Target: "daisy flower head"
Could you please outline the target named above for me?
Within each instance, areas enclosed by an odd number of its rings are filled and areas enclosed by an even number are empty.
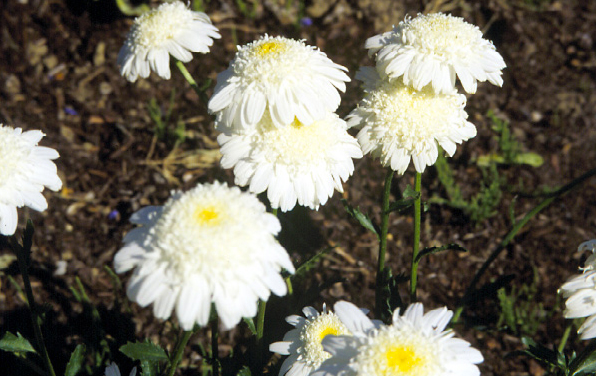
[[[503,83],[502,71],[507,65],[492,43],[484,38],[479,28],[466,22],[461,18],[441,13],[425,15],[420,14],[414,19],[408,17],[391,31],[370,38],[364,43],[370,54],[377,53],[376,57],[377,69],[393,78],[403,77],[403,82],[419,90],[430,83],[437,93],[449,93],[455,86],[456,74],[467,93],[476,93],[477,81],[487,81],[500,87]]]
[[[223,168],[234,168],[235,184],[242,186],[248,186],[250,191],[257,194],[267,190],[267,196],[273,208],[279,208],[283,211],[290,211],[296,204],[316,209],[327,202],[336,190],[343,193],[342,182],[346,181],[354,170],[353,158],[362,158],[362,152],[355,138],[348,134],[346,122],[333,113],[327,113],[325,117],[308,125],[303,124],[297,118],[283,127],[276,127],[269,114],[265,113],[262,119],[252,130],[241,133],[222,133],[218,137],[222,155],[221,164]]]
[[[279,127],[291,124],[296,117],[301,123],[308,125],[314,121],[323,118],[327,112],[336,111],[341,99],[338,90],[344,92],[346,87],[345,82],[351,81],[346,73],[346,68],[331,61],[325,54],[315,47],[307,45],[301,40],[295,40],[279,36],[275,37],[266,35],[261,38],[244,46],[240,46],[228,69],[218,75],[215,89],[208,106],[210,112],[216,114],[216,122],[241,130],[255,126],[267,111],[274,124]]]
[[[578,331],[582,340],[596,338],[596,239],[582,243],[578,249],[580,253],[589,249],[592,253],[586,261],[582,269],[583,273],[572,277],[560,287],[559,292],[566,298],[565,307],[563,314],[565,318],[578,318],[587,317],[586,321],[582,324]]]
[[[26,206],[38,211],[47,210],[48,204],[42,193],[44,186],[56,192],[62,188],[62,182],[58,176],[56,165],[52,161],[60,156],[55,149],[37,145],[44,135],[40,130],[34,130],[23,132],[21,128],[13,128],[0,123],[0,234],[8,236],[13,235],[16,230],[18,222],[17,208]]]
[[[424,313],[422,303],[411,304],[402,315],[396,309],[391,325],[376,325],[364,315],[358,313],[358,309],[351,303],[340,302],[334,306],[337,316],[350,316],[352,320],[349,324],[344,321],[353,333],[352,337],[340,336],[323,339],[323,348],[332,354],[331,358],[322,364],[314,375],[374,376],[396,375],[405,376],[475,376],[480,374],[477,364],[484,360],[479,351],[471,347],[467,341],[454,337],[452,330],[445,330],[453,313],[445,308],[437,309]]]
[[[104,373],[105,376],[121,376],[121,374],[119,368],[116,364],[112,362],[112,363],[107,366]],[[135,376],[136,374],[136,367],[133,367],[133,368],[130,373],[129,376]]]
[[[286,321],[296,328],[286,333],[282,341],[273,343],[269,347],[270,351],[285,355],[289,355],[282,364],[279,375],[296,376],[306,376],[310,374],[319,367],[324,360],[328,359],[331,355],[323,349],[321,342],[327,335],[349,335],[350,333],[346,326],[342,322],[332,311],[327,311],[325,304],[321,313],[312,307],[304,307],[303,312],[305,317],[293,315],[287,317]]]
[[[204,13],[190,10],[182,1],[165,2],[158,7],[136,18],[132,27],[118,55],[117,62],[120,67],[120,74],[133,83],[140,76],[144,78],[149,76],[151,69],[164,79],[169,79],[171,75],[169,54],[183,62],[188,62],[192,60],[192,52],[208,53],[214,39],[221,38],[217,28],[213,26],[208,16]]]
[[[242,317],[256,316],[258,299],[267,300],[271,292],[279,296],[287,294],[286,284],[280,274],[282,267],[292,273],[294,269],[286,250],[274,239],[281,228],[277,217],[267,212],[265,206],[252,194],[241,192],[239,188],[219,183],[199,185],[186,193],[176,192],[163,207],[146,207],[133,214],[130,221],[141,226],[128,233],[124,239],[125,246],[116,253],[114,263],[116,272],[121,273],[135,268],[127,289],[128,297],[143,307],[153,303],[153,312],[157,318],[167,319],[175,308],[180,326],[185,330],[191,330],[195,323],[204,326],[208,323],[212,302],[225,328],[229,329],[236,325]]]
[[[454,90],[447,94],[436,94],[429,85],[418,91],[400,81],[390,82],[387,77],[380,77],[373,68],[363,69],[357,77],[365,80],[364,87],[375,88],[367,91],[363,100],[348,116],[348,126],[361,127],[357,137],[364,153],[379,159],[384,166],[389,166],[399,174],[403,174],[412,159],[417,172],[422,173],[426,167],[434,164],[438,156],[438,145],[442,147],[450,157],[456,152],[456,145],[476,136],[476,127],[467,120],[468,115],[465,111],[466,97]]]

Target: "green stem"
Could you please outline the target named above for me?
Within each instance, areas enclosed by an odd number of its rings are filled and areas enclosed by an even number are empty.
[[[570,321],[566,328],[561,340],[560,345],[559,343],[558,349],[559,353],[562,353],[565,347],[569,337],[571,330],[573,326],[573,321]]]
[[[219,355],[218,338],[219,336],[218,319],[214,319],[211,323],[211,335],[212,357],[211,361],[212,363],[212,376],[219,376],[220,372],[220,365],[218,355]]]
[[[548,195],[546,199],[541,202],[529,212],[519,221],[515,223],[508,233],[492,252],[475,275],[459,303],[451,322],[456,322],[460,316],[464,307],[468,302],[475,291],[476,286],[482,276],[491,264],[513,239],[525,224],[538,213],[553,202],[557,198],[565,194],[588,179],[596,175],[596,168],[585,173],[564,186]]]
[[[410,303],[414,303],[416,301],[417,271],[419,262],[418,258],[420,241],[421,219],[421,173],[416,172],[415,185],[415,191],[417,194],[414,204],[414,240],[411,267],[410,290]]]
[[[197,94],[202,101],[206,104],[208,103],[208,99],[204,91],[201,90],[201,89],[190,73],[182,62],[178,60],[174,60],[176,61],[176,66],[182,74],[186,80]]]
[[[256,352],[257,350],[256,359],[256,369],[260,371],[262,366],[263,348],[264,325],[265,319],[265,314],[267,302],[262,300],[259,301],[257,319],[257,323],[256,346]]]
[[[23,280],[26,296],[35,336],[37,348],[44,363],[46,370],[50,376],[55,376],[55,372],[47,351],[40,326],[37,307],[35,303],[28,272],[27,260],[25,256],[25,252],[30,252],[30,249],[25,249],[18,244],[17,240],[12,236],[10,243],[15,253],[16,253],[19,267]]]
[[[385,268],[387,241],[389,218],[390,213],[389,212],[390,196],[392,180],[395,172],[390,168],[388,168],[384,182],[384,187],[382,201],[381,223],[380,234],[380,239],[378,258],[377,276],[376,279],[376,291],[375,295],[376,299],[375,305],[378,312],[382,303],[380,300],[382,296],[381,291],[382,287],[383,272]]]
[[[182,337],[178,341],[174,350],[174,355],[171,361],[170,367],[168,372],[168,376],[173,376],[177,369],[184,352],[184,350],[190,338],[194,332],[192,330],[188,331],[185,331]]]

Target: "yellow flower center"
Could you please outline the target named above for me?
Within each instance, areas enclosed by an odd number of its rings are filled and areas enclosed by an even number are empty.
[[[339,333],[338,329],[333,327],[325,327],[319,334],[319,340],[322,342],[324,338],[328,335],[338,335]]]
[[[265,43],[264,43],[256,48],[256,53],[262,57],[272,54],[281,52],[283,51],[285,46],[281,43],[276,41],[270,41]]]
[[[386,355],[387,359],[387,364],[388,368],[393,369],[397,369],[399,372],[407,374],[414,368],[420,364],[421,360],[411,348],[407,347],[393,347],[387,351]]]
[[[194,214],[194,217],[198,224],[202,225],[206,225],[213,226],[218,224],[221,220],[221,216],[214,207],[210,206],[211,207],[201,207],[197,208]]]

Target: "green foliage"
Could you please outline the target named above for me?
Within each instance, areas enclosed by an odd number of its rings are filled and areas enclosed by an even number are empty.
[[[379,238],[380,230],[379,226],[372,221],[369,216],[363,213],[359,208],[355,208],[348,203],[345,199],[340,200],[344,206],[345,210],[361,224],[365,228],[372,232]]]
[[[206,4],[210,4],[210,0],[192,0],[191,3],[191,9],[198,12],[205,12],[206,8]]]
[[[247,0],[249,1],[241,0],[236,0],[236,6],[237,4],[239,10],[243,16],[248,18],[253,20],[256,16],[259,4],[259,0]]]
[[[169,359],[164,349],[146,339],[143,343],[138,341],[134,343],[130,342],[120,347],[120,351],[131,359],[140,361],[143,376],[154,376],[160,374],[160,366],[162,362],[169,364]]]
[[[499,175],[496,164],[491,164],[486,168],[481,170],[483,177],[479,192],[468,201],[464,197],[458,184],[456,183],[453,172],[442,153],[439,153],[435,166],[439,180],[446,191],[448,199],[433,197],[428,201],[431,203],[445,204],[462,210],[473,222],[477,224],[494,215],[502,197],[502,186],[505,182]]]
[[[517,353],[525,354],[538,361],[542,364],[551,369],[551,374],[563,376],[575,376],[594,375],[596,371],[596,341],[593,341],[578,354],[573,353],[568,357],[553,345],[552,349],[538,343],[527,337],[522,337],[523,344],[528,348]]]
[[[6,332],[0,341],[0,350],[11,352],[19,356],[23,355],[26,353],[31,352],[36,353],[36,351],[28,340],[26,339],[18,332],[16,336],[10,332]]]
[[[75,349],[71,355],[70,359],[67,365],[65,372],[65,376],[76,376],[81,369],[85,358],[85,344],[79,344]]]
[[[453,243],[454,244],[449,244],[441,246],[427,247],[421,250],[418,254],[415,260],[416,263],[420,261],[423,257],[445,251],[450,250],[462,252],[468,252],[467,249],[457,244]]]
[[[385,323],[390,323],[391,321],[393,312],[398,308],[406,308],[399,293],[399,285],[408,281],[410,279],[404,274],[400,274],[393,276],[390,268],[386,267],[382,271],[377,277],[376,283],[381,286],[376,297],[375,296],[376,302],[375,304],[376,310],[375,316]]]
[[[298,267],[297,267],[295,272],[292,278],[299,278],[305,276],[307,271],[315,267],[322,257],[329,253],[334,247],[329,247],[324,249],[303,263]]]
[[[538,290],[539,280],[538,274],[536,269],[534,269],[533,279],[531,284],[523,284],[518,290],[515,286],[511,287],[510,293],[507,293],[505,287],[501,288],[497,291],[497,295],[501,310],[500,316],[496,327],[505,327],[518,335],[531,335],[535,334],[540,324],[547,319],[547,315],[541,302],[536,302],[536,294]]]
[[[493,112],[489,110],[486,116],[492,121],[492,128],[496,133],[500,152],[479,157],[477,163],[479,166],[486,167],[493,164],[518,165],[525,164],[534,167],[538,167],[542,165],[544,161],[540,155],[531,152],[523,153],[520,143],[516,139],[514,135],[511,131],[508,122],[497,117]]]
[[[176,121],[174,128],[170,125],[171,116],[175,105],[175,89],[172,89],[167,109],[164,113],[154,97],[151,99],[147,107],[150,117],[155,124],[154,130],[155,136],[158,140],[169,142],[173,141],[174,145],[177,145],[185,141],[186,135],[185,123],[180,120]]]
[[[149,4],[142,3],[137,6],[132,5],[129,0],[115,0],[117,6],[122,13],[127,16],[138,16],[150,10]],[[97,1],[99,0],[94,0]]]

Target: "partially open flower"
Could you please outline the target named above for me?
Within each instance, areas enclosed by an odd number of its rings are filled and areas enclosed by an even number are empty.
[[[105,372],[105,376],[121,376],[121,374],[119,368],[115,363],[111,363],[106,367]],[[130,373],[129,376],[135,376],[136,374],[136,367],[133,367],[133,368]]]
[[[302,124],[309,125],[314,121],[325,117],[326,113],[336,111],[341,99],[338,90],[345,91],[345,82],[350,80],[346,73],[347,69],[333,62],[322,52],[315,47],[306,45],[303,41],[265,35],[261,39],[239,47],[235,57],[230,63],[228,69],[218,75],[214,93],[209,102],[209,111],[217,115],[216,121],[226,127],[233,127],[238,130],[248,129],[256,125],[267,111],[274,125],[280,127],[290,124],[297,118]]]
[[[476,376],[481,374],[476,364],[483,362],[481,353],[464,340],[456,338],[451,330],[445,330],[453,313],[445,308],[435,309],[424,314],[422,304],[416,303],[409,306],[401,316],[398,308],[394,313],[392,325],[377,325],[358,310],[353,304],[341,301],[333,305],[336,312],[353,336],[328,336],[323,341],[323,348],[333,356],[325,361],[313,375],[371,376],[398,375],[403,376],[445,376],[449,375],[468,376]]]
[[[59,157],[58,151],[50,148],[37,145],[44,135],[40,130],[34,130],[23,132],[21,128],[14,128],[0,124],[0,234],[9,236],[15,233],[18,222],[17,208],[27,206],[38,211],[44,211],[48,206],[47,202],[42,193],[45,187],[57,192],[62,186],[62,182],[58,176],[56,165],[51,161]]]
[[[217,28],[211,24],[209,17],[205,13],[192,11],[181,1],[165,2],[157,8],[142,15],[136,19],[118,56],[117,62],[120,67],[120,72],[127,80],[134,82],[139,76],[145,78],[149,76],[151,70],[155,71],[159,76],[165,79],[170,79],[170,55],[183,62],[188,62],[192,60],[192,52],[208,53],[214,39],[220,38]]]
[[[230,329],[244,317],[254,317],[257,312],[257,303],[259,299],[266,301],[272,292],[279,296],[287,294],[287,287],[280,273],[283,268],[293,273],[294,269],[286,250],[274,239],[281,228],[278,218],[267,212],[265,206],[253,195],[242,192],[236,187],[229,188],[221,183],[200,185],[186,193],[176,192],[163,207],[146,207],[133,214],[131,222],[141,225],[127,234],[124,240],[125,246],[114,256],[115,272],[120,273],[136,268],[127,288],[129,298],[144,307],[152,303],[155,317],[167,319],[175,308],[179,323],[184,330],[191,330],[195,324],[204,325],[208,323],[212,302],[225,328]]]
[[[303,124],[296,118],[290,123],[282,127],[275,126],[267,112],[253,129],[240,133],[224,133],[218,136],[218,141],[221,146],[222,157],[221,164],[224,168],[234,168],[235,184],[242,186],[248,185],[251,192],[260,193],[267,190],[267,196],[273,208],[279,208],[283,211],[290,210],[297,204],[315,209],[327,202],[336,190],[343,193],[342,182],[345,182],[354,171],[353,158],[362,158],[362,152],[355,138],[348,134],[346,123],[334,113],[327,113],[325,117],[308,125]]]
[[[364,46],[372,53],[376,53],[377,69],[391,78],[403,77],[403,82],[419,90],[430,84],[437,93],[450,93],[455,86],[456,74],[467,93],[476,93],[477,81],[488,81],[497,86],[502,86],[502,71],[507,65],[492,43],[484,38],[479,28],[466,22],[461,18],[439,13],[426,15],[418,15],[415,19],[407,18],[391,31],[369,38]]]
[[[578,249],[579,253],[589,249],[592,253],[586,261],[583,269],[583,273],[572,277],[562,285],[559,291],[567,299],[565,303],[565,309],[563,313],[565,318],[578,318],[587,317],[586,321],[582,324],[578,331],[581,339],[590,339],[596,337],[596,240],[591,240],[580,244]]]
[[[364,80],[365,96],[356,109],[352,111],[348,117],[348,126],[362,127],[357,137],[364,153],[380,159],[382,164],[403,175],[412,159],[417,172],[422,173],[426,167],[434,164],[438,156],[439,144],[450,157],[456,152],[456,145],[475,136],[476,132],[475,126],[467,120],[467,114],[464,109],[466,102],[465,95],[455,93],[454,88],[449,94],[436,94],[429,85],[419,91],[398,81],[392,82],[387,77],[381,78],[373,68],[363,68],[356,77]]]

